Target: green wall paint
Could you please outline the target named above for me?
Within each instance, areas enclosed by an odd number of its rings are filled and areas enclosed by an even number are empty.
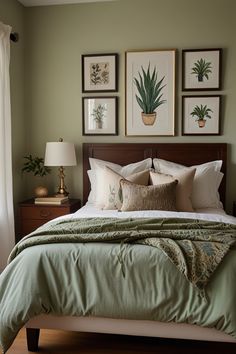
[[[17,151],[17,141],[26,139],[25,153],[29,152],[43,156],[46,141],[55,141],[62,136],[65,140],[75,142],[78,154],[78,167],[66,169],[68,187],[73,196],[82,197],[81,142],[227,142],[229,146],[229,167],[227,177],[227,211],[231,210],[232,200],[236,198],[236,187],[234,180],[236,173],[236,121],[235,117],[236,105],[236,76],[234,75],[236,59],[236,48],[235,41],[236,25],[234,15],[236,11],[236,0],[166,0],[119,0],[111,2],[25,8],[25,115],[28,131],[25,136],[25,129],[20,129],[14,138],[14,150]],[[125,51],[136,49],[170,49],[177,48],[176,123],[176,137],[167,137],[133,138],[124,136],[125,112],[125,84],[124,80],[125,60]],[[208,94],[223,94],[222,121],[222,136],[210,137],[181,137],[181,50],[191,48],[212,48],[223,47],[223,91],[208,92]],[[108,53],[119,52],[119,133],[118,137],[82,137],[81,80],[81,55],[92,53]],[[26,195],[32,195],[32,188],[36,183],[35,179],[28,178]],[[57,182],[56,170],[47,181],[52,191]],[[19,167],[17,160],[14,168]],[[14,193],[18,193],[19,184]],[[21,116],[20,123],[24,122]],[[22,187],[26,190],[26,185]]]

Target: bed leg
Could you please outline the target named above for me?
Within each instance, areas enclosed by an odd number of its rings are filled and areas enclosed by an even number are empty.
[[[37,352],[39,349],[38,345],[39,339],[40,329],[30,328],[26,328],[27,343],[28,351]]]

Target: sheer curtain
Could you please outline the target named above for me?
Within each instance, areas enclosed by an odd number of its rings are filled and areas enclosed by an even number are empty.
[[[10,54],[10,37],[11,27],[0,22],[0,272],[3,270],[6,264],[8,256],[14,244],[14,221],[13,204],[12,181],[12,160],[11,137],[11,121],[10,98],[9,70]]]

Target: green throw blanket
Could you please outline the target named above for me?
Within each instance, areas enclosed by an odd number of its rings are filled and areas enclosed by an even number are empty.
[[[163,252],[191,283],[201,291],[206,287],[212,274],[233,245],[236,243],[236,225],[191,219],[181,219],[173,218],[169,219],[149,218],[121,219],[113,218],[84,218],[80,219],[69,219],[61,221],[56,221],[42,226],[32,233],[27,236],[15,246],[9,258],[9,263],[22,251],[31,246],[52,243],[71,243],[106,242],[121,243],[120,252],[118,258],[125,277],[124,265],[125,259],[124,255],[125,249],[125,243],[137,243],[156,247],[162,250]]]

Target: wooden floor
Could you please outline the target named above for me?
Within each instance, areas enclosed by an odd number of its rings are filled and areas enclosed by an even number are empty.
[[[177,340],[167,340],[154,338],[99,334],[93,334],[59,331],[45,330],[41,330],[39,345],[40,345],[40,349],[39,354],[73,354],[77,353],[82,354],[150,354],[206,354],[236,354],[236,344],[218,343],[201,342]],[[28,353],[26,343],[25,330],[21,330],[7,354],[24,354]]]

